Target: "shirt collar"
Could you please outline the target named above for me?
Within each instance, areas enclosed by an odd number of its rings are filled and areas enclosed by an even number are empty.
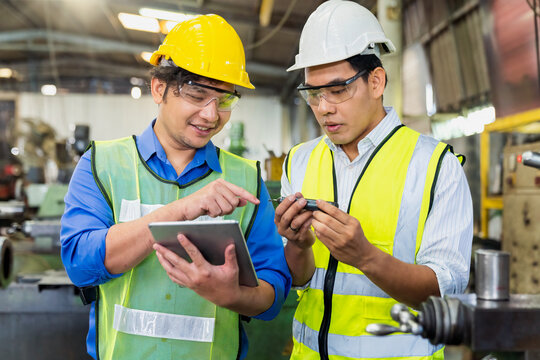
[[[396,112],[393,107],[384,107],[386,115],[376,127],[361,140],[358,144],[358,150],[363,144],[370,143],[373,147],[377,147],[395,127],[401,124],[400,120]],[[331,141],[326,135],[324,141],[330,148],[334,152],[338,151],[338,147],[334,144]]]
[[[154,119],[138,138],[137,145],[140,154],[146,163],[155,154],[162,162],[166,163],[167,159],[166,154],[153,129],[156,119]],[[206,162],[212,171],[222,172],[215,146],[210,140],[204,147],[197,149],[197,150],[191,164],[195,167],[199,166]]]

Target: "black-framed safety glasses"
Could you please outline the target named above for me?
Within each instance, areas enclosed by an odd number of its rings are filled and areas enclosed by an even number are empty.
[[[328,102],[334,104],[338,104],[348,100],[353,97],[357,87],[352,83],[366,73],[366,70],[361,70],[352,77],[343,81],[319,86],[308,86],[301,84],[296,88],[309,105],[318,106],[320,102],[320,97],[324,98]]]
[[[207,106],[211,101],[216,100],[218,111],[231,111],[237,104],[241,96],[236,90],[233,92],[193,81],[190,80],[179,86],[179,93],[182,98],[192,104],[202,108]]]

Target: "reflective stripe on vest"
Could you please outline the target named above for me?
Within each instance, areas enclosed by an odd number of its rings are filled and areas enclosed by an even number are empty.
[[[407,356],[424,357],[430,357],[434,352],[443,348],[443,345],[436,346],[432,346],[422,337],[410,334],[400,334],[394,335],[390,338],[385,336],[349,336],[329,334],[328,349],[329,356],[341,356],[349,358],[391,358],[396,357],[396,348],[401,349],[407,349]],[[302,339],[302,344],[310,349],[314,352],[318,353],[318,332],[293,319],[292,332],[294,338],[298,341]]]
[[[379,249],[407,263],[414,263],[431,203],[435,181],[441,161],[447,149],[446,145],[409,129],[405,127],[397,127],[374,151],[362,172],[351,197],[348,213],[357,218],[362,225],[366,238]],[[318,239],[313,247],[316,269],[309,288],[302,293],[295,317],[297,329],[294,335],[295,345],[291,359],[311,358],[313,351],[318,351],[321,339],[327,339],[328,356],[344,356],[350,358],[378,358],[431,356],[440,349],[420,337],[399,335],[389,335],[383,340],[378,340],[364,330],[368,323],[398,324],[390,318],[390,308],[397,302],[375,285],[359,270],[351,266],[338,262],[335,277],[326,280],[330,254],[328,250]],[[302,179],[302,192],[305,197],[335,201],[336,194],[332,153],[322,137],[316,144],[311,142],[297,146],[291,150],[286,166],[291,184],[296,188],[298,179]],[[332,313],[325,315],[324,297],[331,298]],[[334,280],[333,287],[329,288],[326,282]],[[306,169],[304,174],[296,173],[297,169]],[[386,344],[384,350],[379,347],[380,343]]]
[[[96,351],[100,359],[156,359],[173,358],[228,359],[235,358],[239,351],[239,317],[237,313],[217,306],[189,289],[180,287],[170,280],[153,251],[135,267],[117,278],[112,279],[99,286],[98,297],[96,304]],[[210,171],[186,185],[160,178],[142,159],[135,144],[135,138],[125,138],[120,140],[92,143],[92,171],[97,184],[111,208],[116,223],[133,220],[171,202],[193,193],[220,177],[243,188],[259,198],[259,186],[260,170],[258,162],[247,160],[219,149],[219,160],[223,173]],[[257,208],[254,204],[249,203],[223,218],[238,220],[247,239]]]
[[[390,297],[372,282],[367,276],[360,274],[346,273],[338,272],[336,274],[333,291],[334,294],[345,295],[360,295],[377,297],[388,298]],[[324,282],[326,273],[326,269],[322,268],[316,268],[309,286],[312,289],[317,289],[322,291],[324,288]]]
[[[172,339],[205,342],[212,342],[214,334],[214,328],[215,318],[209,318],[169,314],[131,309],[115,304],[115,308],[113,326],[115,330],[134,335]]]

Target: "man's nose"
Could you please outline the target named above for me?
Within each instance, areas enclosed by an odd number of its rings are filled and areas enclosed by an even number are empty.
[[[319,99],[319,103],[317,109],[320,113],[324,114],[331,113],[334,111],[335,107],[335,105],[329,102],[322,96]]]
[[[200,113],[201,117],[211,121],[214,121],[218,119],[218,110],[217,108],[218,104],[218,100],[217,98],[213,98],[203,107]]]

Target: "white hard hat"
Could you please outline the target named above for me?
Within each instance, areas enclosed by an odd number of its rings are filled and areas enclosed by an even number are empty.
[[[286,70],[290,71],[340,61],[359,54],[365,55],[374,54],[380,57],[380,52],[390,53],[395,51],[395,47],[385,35],[382,28],[377,19],[369,10],[354,2],[343,0],[329,0],[320,5],[309,17],[302,31],[299,46],[299,52],[295,58],[295,64]]]

